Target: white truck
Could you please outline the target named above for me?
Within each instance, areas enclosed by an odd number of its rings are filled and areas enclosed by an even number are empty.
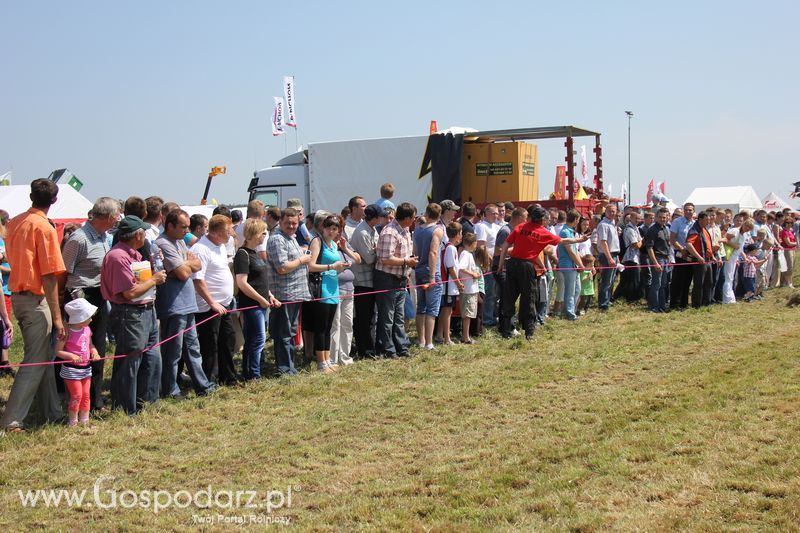
[[[297,152],[281,159],[271,167],[256,171],[248,187],[249,200],[258,199],[268,206],[285,207],[287,199],[301,198],[307,213],[322,209],[338,213],[353,196],[362,196],[369,205],[380,197],[379,188],[384,183],[391,182],[395,188],[394,203],[409,201],[421,210],[427,205],[432,186],[430,172],[419,178],[429,136],[417,136],[311,143],[306,150]]]

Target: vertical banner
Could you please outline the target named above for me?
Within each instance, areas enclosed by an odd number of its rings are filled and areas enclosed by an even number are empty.
[[[645,203],[647,204],[651,204],[652,202],[652,197],[655,191],[655,188],[654,181],[651,179],[648,185]]]
[[[556,167],[556,173],[554,187],[554,198],[557,200],[561,200],[565,199],[566,187],[566,166],[560,165]]]
[[[294,80],[294,76],[284,76],[283,79],[284,95],[286,107],[284,108],[286,118],[285,123],[286,126],[297,127],[295,111],[295,99]]]
[[[588,167],[586,153],[586,146],[582,144],[581,149],[581,169],[582,183],[585,187],[589,185],[589,180]]]
[[[272,121],[272,133],[274,137],[285,133],[284,126],[285,126],[284,115],[284,102],[282,97],[274,97],[274,107]]]
[[[666,182],[662,181],[658,183],[657,188],[662,195],[666,194],[665,193],[665,183]]]
[[[623,183],[621,187],[621,193],[620,195],[625,205],[628,205],[627,198],[627,186],[625,182],[623,180]]]

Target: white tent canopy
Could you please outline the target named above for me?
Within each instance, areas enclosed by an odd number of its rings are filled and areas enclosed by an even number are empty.
[[[695,188],[689,196],[686,201],[693,203],[698,211],[710,207],[715,207],[723,209],[730,209],[735,213],[746,210],[751,211],[762,208],[762,203],[755,191],[751,186],[732,186],[728,187],[707,187]]]
[[[88,219],[88,212],[93,208],[93,203],[67,184],[59,184],[59,190],[57,202],[51,206],[48,212],[48,218],[55,220],[64,219]],[[31,205],[30,196],[30,185],[11,185],[9,186],[0,186],[0,208],[4,209],[13,217],[29,209]]]
[[[781,210],[785,208],[789,208],[794,209],[794,208],[790,203],[779,196],[775,192],[771,192],[762,200],[763,208],[769,211],[777,210]]]

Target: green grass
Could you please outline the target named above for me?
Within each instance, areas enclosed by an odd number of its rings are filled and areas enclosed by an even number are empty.
[[[371,529],[456,530],[513,529],[645,530],[797,529],[800,519],[800,372],[796,351],[800,341],[796,308],[786,307],[791,290],[770,290],[765,301],[655,316],[620,305],[605,314],[594,312],[574,324],[552,319],[532,343],[489,335],[473,347],[458,346],[406,360],[357,363],[333,376],[308,373],[293,379],[270,380],[183,402],[162,402],[131,419],[116,413],[99,422],[93,434],[52,426],[0,439],[0,528],[23,529],[183,529],[196,527],[191,516],[219,513],[196,508],[153,511],[139,509],[108,511],[94,507],[22,508],[16,490],[42,488],[91,489],[98,476],[115,476],[102,487],[123,490],[255,490],[261,493],[294,487],[292,507],[274,511],[302,529]],[[226,516],[249,515],[253,510],[219,510]],[[6,398],[11,380],[0,380],[0,398]]]

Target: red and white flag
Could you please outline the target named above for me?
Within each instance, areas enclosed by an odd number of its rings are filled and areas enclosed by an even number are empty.
[[[284,115],[284,101],[282,97],[274,97],[274,107],[272,121],[272,133],[274,137],[285,133],[284,126],[285,126]]]
[[[581,169],[582,183],[585,187],[589,185],[589,177],[587,160],[586,153],[586,146],[582,144],[581,149]]]
[[[666,182],[662,181],[657,183],[657,188],[662,195],[666,194],[665,193],[665,183]]]
[[[285,108],[285,126],[297,127],[295,109],[295,99],[294,76],[283,76],[283,88],[286,107]]]
[[[648,185],[648,189],[647,190],[645,203],[650,204],[652,200],[652,197],[655,191],[655,188],[654,181],[651,179]]]

